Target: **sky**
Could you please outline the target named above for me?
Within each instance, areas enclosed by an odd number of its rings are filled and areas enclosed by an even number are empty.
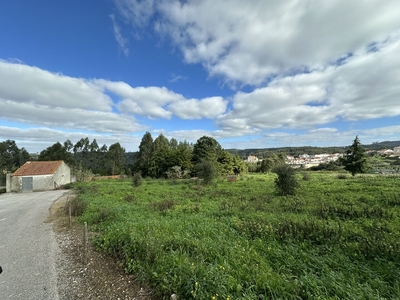
[[[4,0],[0,9],[0,141],[10,139],[31,152],[39,152],[57,142],[62,143],[68,139],[75,143],[82,138],[96,139],[99,145],[119,143],[128,151],[136,151],[145,132],[150,132],[154,139],[161,133],[169,139],[192,142],[205,135],[213,137],[226,149],[239,149],[308,146],[349,146],[357,134],[362,144],[400,139],[400,0],[201,0],[63,0]]]

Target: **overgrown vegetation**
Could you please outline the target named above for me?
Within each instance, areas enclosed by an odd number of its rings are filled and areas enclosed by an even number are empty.
[[[276,189],[279,195],[284,196],[291,195],[295,195],[297,189],[299,185],[298,181],[296,177],[296,171],[289,165],[284,164],[280,164],[273,169],[273,172],[277,174],[277,176],[274,181]]]
[[[142,183],[142,176],[140,172],[137,172],[133,175],[132,180],[132,185],[135,187],[139,187]]]
[[[216,179],[211,185],[205,185],[193,180],[144,180],[139,189],[134,189],[129,180],[117,180],[74,184],[80,191],[79,201],[86,201],[87,207],[80,220],[88,222],[90,228],[98,233],[94,241],[96,248],[118,258],[126,272],[136,274],[137,280],[149,282],[160,297],[167,300],[172,293],[178,294],[181,299],[400,299],[400,235],[398,177],[390,176],[351,176],[341,181],[336,173],[313,173],[301,180],[295,196],[276,196],[274,181],[276,174],[239,176],[237,182]],[[295,175],[298,180],[302,178],[300,173]]]

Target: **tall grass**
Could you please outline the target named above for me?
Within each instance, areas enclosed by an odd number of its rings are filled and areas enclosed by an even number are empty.
[[[81,192],[79,198],[88,205],[80,221],[86,221],[97,234],[94,243],[97,249],[118,258],[127,273],[135,273],[138,279],[150,283],[161,298],[166,299],[174,292],[182,299],[400,299],[400,239],[398,178],[380,177],[349,177],[341,181],[336,174],[324,173],[314,173],[306,180],[302,180],[296,196],[283,197],[275,194],[273,174],[246,177],[235,182],[217,181],[211,186],[188,180],[176,181],[172,184],[165,180],[144,180],[140,187],[133,188],[130,181],[91,182],[76,185]]]

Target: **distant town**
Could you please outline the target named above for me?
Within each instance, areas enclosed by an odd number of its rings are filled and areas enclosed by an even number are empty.
[[[323,153],[321,154],[304,154],[297,156],[292,156],[290,155],[286,156],[286,163],[295,167],[300,167],[309,168],[315,166],[317,166],[322,163],[327,163],[335,161],[342,157],[344,153],[337,153],[329,154]],[[372,155],[376,155],[390,157],[400,157],[400,145],[392,149],[370,150],[366,151],[366,153]],[[245,161],[251,163],[256,163],[262,161],[262,159],[260,159],[256,156],[250,154]]]

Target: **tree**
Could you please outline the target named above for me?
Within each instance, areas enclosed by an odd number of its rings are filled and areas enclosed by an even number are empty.
[[[273,172],[277,174],[277,178],[275,178],[275,187],[278,193],[279,194],[283,196],[291,195],[295,195],[299,184],[296,177],[296,173],[294,169],[290,166],[286,164],[281,164],[274,167]]]
[[[92,144],[91,142],[89,146],[90,152],[91,154],[96,153],[99,151],[99,147],[97,142],[96,139],[93,139]]]
[[[24,148],[23,147],[20,151],[20,158],[19,165],[21,166],[30,159],[30,155],[26,149]]]
[[[218,158],[218,164],[219,170],[222,175],[233,175],[234,173],[234,161],[233,157],[228,151],[224,150],[222,150]]]
[[[365,153],[365,149],[362,147],[359,139],[357,135],[356,137],[353,142],[353,143],[346,152],[345,155],[342,160],[345,170],[351,172],[352,176],[354,176],[358,173],[365,173],[368,171],[369,167],[368,161]]]
[[[16,169],[20,166],[20,150],[17,146],[14,140],[7,140],[1,143],[0,144],[0,166],[2,170],[0,170],[1,172],[6,170],[9,171],[13,171]]]
[[[73,145],[71,141],[68,139],[64,142],[64,143],[63,145],[67,152],[69,152],[73,149]]]
[[[170,148],[169,142],[167,138],[161,133],[154,141],[153,144],[153,153],[160,151],[168,151]]]
[[[172,149],[170,143],[170,149],[166,164],[167,168],[166,172],[170,172],[172,167],[173,168],[180,167],[182,172],[182,173],[189,174],[193,171],[192,158],[192,145],[185,140],[184,142],[179,142],[179,143],[175,148],[175,145]]]
[[[215,163],[207,160],[203,160],[203,161],[197,164],[195,168],[196,168],[196,172],[201,179],[202,177],[204,184],[206,184],[207,185],[211,183],[213,179],[215,179],[218,175],[218,171],[217,171]]]
[[[153,152],[151,157],[149,166],[148,171],[148,175],[152,177],[156,177],[158,178],[164,175],[167,170],[171,166],[169,161],[170,153],[170,148],[168,139],[161,133],[153,142]]]
[[[169,140],[170,149],[172,150],[176,150],[178,146],[178,142],[175,138],[171,138],[170,142]]]
[[[7,140],[0,143],[0,184],[5,184],[6,173],[15,171],[19,167],[31,158],[25,148],[19,149],[14,140]]]
[[[216,163],[222,152],[222,148],[220,144],[213,138],[208,136],[204,136],[200,138],[199,138],[195,144],[193,148],[193,155],[192,159],[195,164],[199,163],[205,160],[209,161],[213,163]]]
[[[111,168],[111,175],[120,174],[124,169],[125,163],[125,159],[124,155],[125,153],[125,149],[121,146],[119,142],[116,143],[111,145],[106,155],[106,159],[108,162]]]
[[[247,167],[245,163],[239,156],[240,155],[235,154],[234,156],[233,154],[233,171],[235,175],[236,175],[248,172],[247,171]]]
[[[139,158],[137,164],[138,164],[138,168],[141,172],[142,176],[146,177],[148,174],[151,159],[153,152],[153,139],[150,133],[146,132],[142,138],[141,142],[139,146]]]
[[[171,156],[172,156],[171,160],[173,161],[173,165],[177,165],[182,167],[185,170],[192,170],[193,168],[192,159],[193,145],[189,143],[185,140],[184,142],[179,142],[177,149],[173,150]]]
[[[66,147],[61,144],[61,143],[57,142],[51,146],[41,151],[38,158],[39,161],[46,161],[63,160],[67,165],[72,166],[74,163],[74,159],[71,153],[68,152]]]

